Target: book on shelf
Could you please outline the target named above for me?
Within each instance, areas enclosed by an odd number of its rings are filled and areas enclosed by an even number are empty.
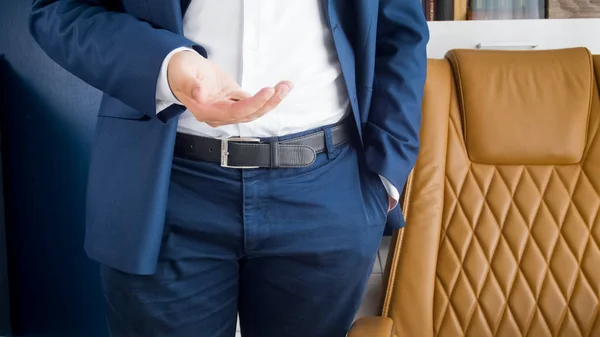
[[[471,0],[467,9],[467,16],[469,20],[489,20],[532,19],[541,19],[545,18],[545,0]]]
[[[421,0],[423,11],[426,18],[429,21],[474,20],[495,20],[528,19],[561,18],[600,18],[600,0]]]
[[[454,14],[455,8],[454,1],[450,0],[421,0],[422,5],[425,16],[428,21],[441,21],[454,20]]]

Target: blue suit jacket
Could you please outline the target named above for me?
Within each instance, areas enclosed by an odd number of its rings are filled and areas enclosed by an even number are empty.
[[[205,49],[182,36],[182,18],[190,0],[33,0],[30,22],[31,33],[43,50],[56,62],[73,74],[103,92],[93,144],[89,175],[87,207],[86,251],[92,259],[127,272],[142,274],[154,273],[162,236],[177,120],[184,107],[173,105],[156,117],[155,90],[160,67],[166,55],[175,48],[189,45],[207,57]],[[326,10],[363,147],[368,167],[389,180],[401,191],[414,164],[418,152],[422,97],[426,71],[426,45],[430,36],[419,0],[323,0]],[[389,216],[390,224],[396,228],[405,225],[398,206]]]

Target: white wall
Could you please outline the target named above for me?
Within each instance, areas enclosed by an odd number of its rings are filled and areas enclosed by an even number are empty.
[[[489,48],[514,49],[550,49],[585,46],[590,49],[592,53],[600,54],[600,18],[598,19],[568,19],[512,20],[460,21],[445,21],[429,22],[431,38],[428,47],[428,58],[443,58],[448,50],[458,48],[475,48],[480,43]]]

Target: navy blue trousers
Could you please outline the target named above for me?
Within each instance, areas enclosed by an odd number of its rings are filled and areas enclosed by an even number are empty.
[[[387,193],[378,176],[367,169],[354,146],[345,145],[319,155],[315,163],[306,168],[236,170],[223,168],[216,164],[175,158],[173,164],[167,215],[157,272],[152,275],[131,275],[103,266],[102,275],[107,307],[108,326],[113,337],[135,336],[204,337],[234,337],[236,328],[236,316],[239,312],[242,336],[250,337],[344,337],[360,305],[384,230],[388,204]]]

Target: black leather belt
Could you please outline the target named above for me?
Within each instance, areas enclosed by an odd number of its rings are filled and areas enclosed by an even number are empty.
[[[311,165],[316,159],[317,154],[325,151],[327,147],[326,132],[322,130],[309,134],[281,141],[262,141],[258,138],[238,138],[218,139],[202,137],[188,134],[176,133],[175,155],[187,159],[219,163],[223,167],[243,169],[244,168],[279,168],[306,167]],[[351,137],[351,129],[347,122],[335,125],[330,128],[331,134],[331,144],[335,147],[339,146],[350,141]]]

